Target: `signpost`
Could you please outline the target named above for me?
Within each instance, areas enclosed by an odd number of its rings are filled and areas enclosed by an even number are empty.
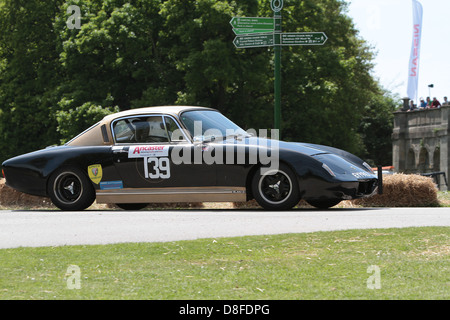
[[[326,35],[322,32],[308,32],[310,33],[304,32],[306,33],[281,33],[281,45],[323,45],[328,39]]]
[[[263,29],[249,28],[233,28],[233,33],[234,31],[235,35],[251,34],[260,33],[266,33],[271,32],[267,29]]]
[[[274,13],[274,20],[276,20],[276,24],[274,32],[275,41],[274,54],[274,129],[278,130],[279,138],[281,140],[281,44],[281,15],[282,1],[281,3],[281,7],[275,7],[275,1],[272,0],[271,6]]]
[[[272,34],[262,34],[260,35],[246,35],[238,36],[234,39],[233,43],[236,47],[237,48],[245,48],[262,47],[273,46],[274,44],[274,35]]]
[[[311,32],[281,33],[281,11],[283,7],[283,0],[271,0],[271,8],[274,13],[274,18],[260,17],[233,17],[230,22],[236,36],[233,42],[236,48],[274,47],[274,98],[275,102],[274,115],[274,128],[279,130],[281,137],[281,47],[295,45],[323,45],[328,39],[324,32]]]
[[[247,28],[263,29],[268,30],[265,32],[269,32],[273,31],[274,27],[274,22],[273,18],[257,17],[233,17],[230,22],[233,28]]]

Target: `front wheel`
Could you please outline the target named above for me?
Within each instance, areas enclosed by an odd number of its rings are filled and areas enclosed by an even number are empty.
[[[49,180],[48,187],[48,193],[54,205],[58,207],[59,209],[68,211],[83,210],[89,207],[95,201],[95,191],[87,176],[77,167],[68,167],[59,169],[52,174]]]
[[[299,202],[300,198],[299,188],[296,176],[288,166],[281,163],[278,169],[270,170],[263,175],[262,168],[261,168],[256,172],[252,180],[252,193],[259,205],[260,205],[267,210],[288,210],[295,206]]]

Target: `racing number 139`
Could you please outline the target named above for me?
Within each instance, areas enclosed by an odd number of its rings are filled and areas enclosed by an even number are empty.
[[[144,170],[145,178],[156,179],[169,179],[170,177],[170,163],[168,158],[147,158],[147,161],[144,161]],[[151,170],[148,169],[151,168]]]

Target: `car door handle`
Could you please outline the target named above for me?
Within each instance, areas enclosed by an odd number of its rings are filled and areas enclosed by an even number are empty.
[[[113,147],[112,150],[113,154],[128,153],[128,151],[123,148],[125,147]]]

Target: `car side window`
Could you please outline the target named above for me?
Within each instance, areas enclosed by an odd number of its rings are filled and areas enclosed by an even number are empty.
[[[128,119],[124,119],[118,121],[114,123],[113,128],[114,136],[117,143],[131,143],[135,133],[134,127],[132,127],[128,121]]]
[[[169,142],[169,137],[164,125],[162,116],[150,116],[146,117],[134,117],[118,120],[112,125],[116,143],[154,143]]]
[[[167,117],[163,118],[165,119],[166,129],[167,129],[167,133],[171,142],[183,142],[187,141],[182,131],[174,120],[170,117],[165,116]]]
[[[141,123],[137,124],[137,142],[141,143],[164,142],[169,142],[169,138],[166,130],[164,124],[162,116],[151,116]]]

